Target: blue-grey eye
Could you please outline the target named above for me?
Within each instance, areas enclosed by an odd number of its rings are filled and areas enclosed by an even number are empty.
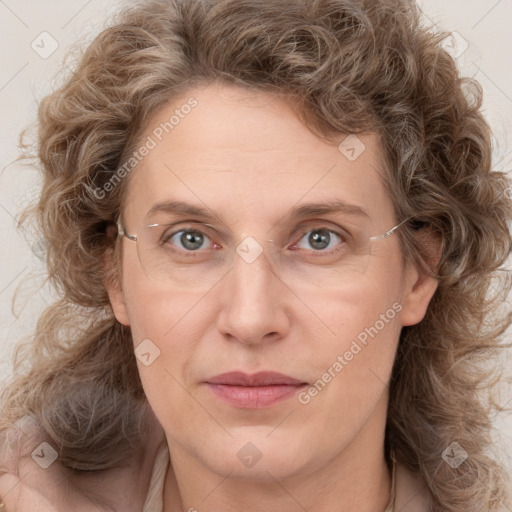
[[[203,243],[210,240],[205,234],[200,231],[196,230],[181,230],[169,236],[166,241],[171,243],[176,246],[180,249],[187,251],[195,251],[202,248]],[[179,242],[181,246],[177,244],[176,237]]]
[[[299,245],[302,240],[307,239],[307,243],[316,251],[323,251],[332,248],[329,244],[337,238],[342,241],[341,237],[333,231],[325,228],[316,228],[307,232],[295,245]],[[304,249],[310,249],[307,247],[298,247]]]

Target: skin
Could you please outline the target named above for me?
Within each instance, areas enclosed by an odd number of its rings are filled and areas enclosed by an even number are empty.
[[[365,272],[331,285],[314,286],[315,280],[283,279],[273,272],[264,253],[251,264],[236,256],[231,270],[206,291],[195,281],[189,286],[170,286],[149,279],[138,256],[137,243],[122,238],[122,279],[107,286],[117,321],[131,327],[135,347],[148,338],[160,349],[160,356],[147,367],[138,361],[141,379],[150,404],[165,432],[172,462],[165,481],[164,512],[195,509],[201,512],[245,510],[255,512],[272,510],[368,512],[383,511],[390,496],[390,472],[384,459],[384,434],[389,382],[401,327],[421,321],[437,284],[410,265],[403,268],[396,234],[374,244]],[[249,235],[262,242],[274,236],[276,223],[298,203],[336,198],[367,209],[371,235],[382,234],[398,223],[381,179],[379,142],[376,134],[357,135],[367,148],[355,161],[350,161],[334,146],[320,140],[301,124],[284,97],[216,84],[188,91],[199,103],[139,164],[130,177],[122,213],[127,232],[135,232],[152,204],[172,198],[208,207],[223,218],[235,246]],[[250,373],[272,369],[313,385],[350,347],[356,336],[374,323],[397,302],[402,310],[305,406],[294,397],[264,409],[239,409],[216,398],[203,382],[206,378],[234,370]],[[144,140],[160,122],[168,119],[185,100],[176,98],[150,118],[139,140]],[[242,464],[236,453],[249,442],[261,453],[261,458],[251,469]],[[336,214],[312,216],[316,224],[336,226]],[[282,245],[284,250],[297,240],[292,237]],[[300,247],[313,252],[305,238]],[[308,267],[312,273],[322,271],[318,265]],[[211,240],[224,246],[226,240]]]

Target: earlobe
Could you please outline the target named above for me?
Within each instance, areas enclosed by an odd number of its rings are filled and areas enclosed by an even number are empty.
[[[104,284],[109,297],[109,299],[117,321],[126,326],[130,325],[123,289],[122,289],[120,273],[116,269],[116,267],[113,261],[114,257],[113,250],[107,250],[104,255],[103,262],[105,273]]]

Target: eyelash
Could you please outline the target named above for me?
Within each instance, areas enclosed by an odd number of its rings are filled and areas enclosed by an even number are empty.
[[[314,257],[331,256],[344,248],[344,245],[348,243],[347,241],[348,235],[339,232],[322,225],[300,230],[300,238],[292,244],[292,247],[297,245],[307,234],[317,231],[325,231],[338,237],[341,241],[335,248],[328,250],[316,250],[312,249],[309,251]],[[201,234],[211,240],[209,236],[201,230],[190,227],[186,227],[179,230],[175,231],[168,235],[164,233],[161,239],[161,244],[166,244],[175,236],[181,233],[190,232],[196,232]],[[176,248],[175,244],[169,244],[172,250],[181,254],[187,257],[196,257],[200,254],[206,251],[203,249],[198,249],[194,251]]]

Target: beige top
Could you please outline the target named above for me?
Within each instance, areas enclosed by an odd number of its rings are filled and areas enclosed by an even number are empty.
[[[158,449],[154,463],[153,470],[147,496],[144,505],[143,512],[163,512],[163,495],[165,478],[170,460],[167,442],[165,440]]]

